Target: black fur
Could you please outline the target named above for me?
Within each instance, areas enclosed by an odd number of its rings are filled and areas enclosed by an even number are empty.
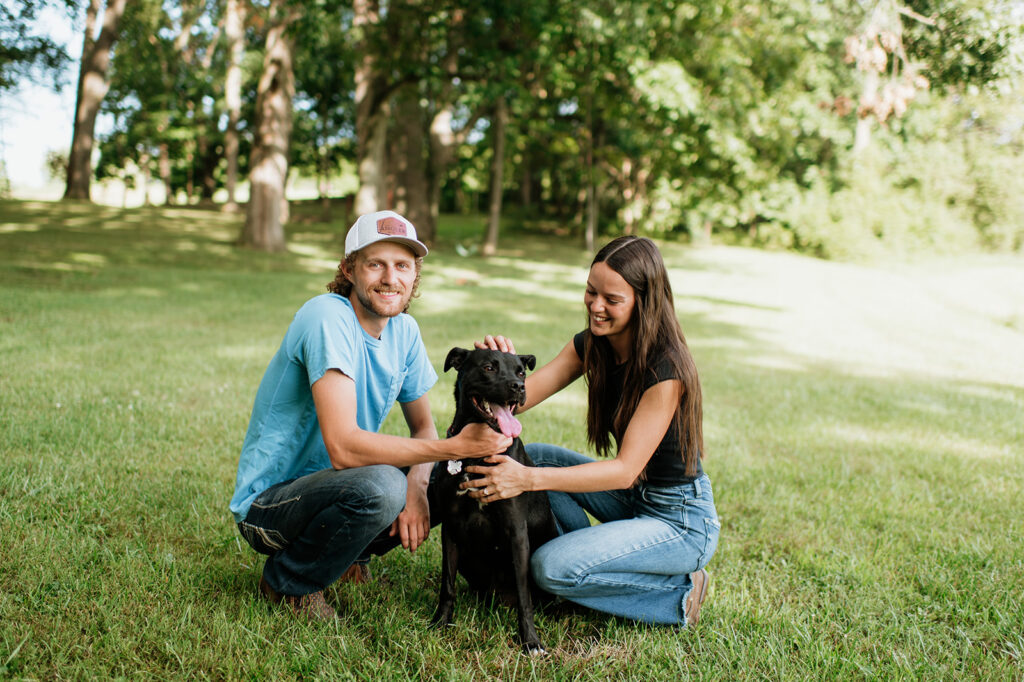
[[[483,505],[458,488],[459,484],[467,479],[466,466],[487,464],[481,459],[462,459],[463,470],[454,476],[442,470],[437,484],[442,526],[442,574],[438,607],[431,623],[436,626],[451,624],[454,606],[456,571],[462,574],[472,588],[481,594],[495,594],[517,606],[519,636],[525,653],[545,654],[534,624],[534,601],[540,595],[529,574],[529,559],[535,549],[558,534],[545,492],[528,492],[514,498]],[[455,368],[459,372],[455,385],[456,410],[448,435],[456,435],[468,423],[483,422],[498,430],[497,423],[478,407],[480,401],[508,405],[522,405],[525,401],[525,373],[536,365],[534,356],[513,354],[490,350],[453,348],[448,354],[444,369]],[[519,438],[515,438],[506,455],[526,465],[532,465]]]

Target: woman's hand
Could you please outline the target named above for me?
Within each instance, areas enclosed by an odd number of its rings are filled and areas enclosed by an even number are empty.
[[[469,480],[459,485],[461,489],[469,490],[470,497],[488,503],[511,498],[533,489],[532,482],[535,467],[528,467],[505,455],[493,455],[485,459],[491,466],[468,466],[465,471],[474,474],[483,474],[480,478]]]
[[[485,335],[483,342],[474,342],[475,347],[479,349],[487,349],[500,351],[514,354],[516,353],[514,345],[511,340],[503,336]]]

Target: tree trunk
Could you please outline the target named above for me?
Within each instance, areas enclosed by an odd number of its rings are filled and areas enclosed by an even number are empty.
[[[429,147],[430,151],[429,164],[429,203],[429,212],[433,234],[435,235],[440,215],[440,206],[441,194],[447,172],[453,158],[456,144],[456,137],[452,128],[453,108],[450,104],[442,104],[432,119],[429,131]]]
[[[406,217],[416,226],[418,238],[429,245],[433,242],[434,231],[431,219],[427,177],[423,118],[417,90],[413,86],[404,88],[394,96],[392,108],[395,120],[395,129],[392,154],[388,166],[394,170],[395,209]]]
[[[272,0],[270,8],[271,25],[267,35],[263,71],[257,87],[255,133],[250,174],[250,194],[245,225],[239,240],[241,245],[272,252],[285,251],[283,220],[288,164],[287,156],[292,124],[292,105],[294,94],[294,76],[292,66],[292,49],[285,32],[295,15],[285,15],[283,7],[286,0]]]
[[[168,144],[164,142],[159,145],[158,171],[165,188],[165,199],[164,203],[169,206],[174,204],[173,188],[171,178],[171,163]]]
[[[145,152],[141,155],[139,163],[142,187],[143,189],[143,205],[148,207],[152,205],[150,194],[151,168],[152,159],[148,152]]]
[[[95,29],[101,5],[101,0],[91,0],[87,10],[86,25],[77,90],[76,109],[71,147],[69,155],[66,190],[63,198],[89,200],[95,125],[97,114],[109,87],[107,76],[111,51],[116,40],[119,22],[125,8],[126,0],[107,0],[103,15],[103,25],[98,37],[94,38]]]
[[[857,156],[870,146],[872,131],[873,110],[869,105],[876,100],[880,86],[880,76],[876,71],[870,70],[865,73],[860,103],[861,105],[858,109],[858,119],[855,131],[855,140],[853,148],[853,155]]]
[[[586,195],[586,221],[584,233],[584,238],[586,251],[592,254],[596,249],[597,216],[596,173],[594,155],[595,140],[593,125],[593,92],[591,88],[586,115],[585,187]]]
[[[508,108],[504,96],[499,96],[496,105],[495,112],[492,122],[492,140],[493,150],[490,173],[491,177],[490,188],[489,217],[487,229],[482,251],[483,256],[493,256],[497,250],[502,202],[506,128],[508,117]]]
[[[359,183],[354,205],[354,213],[360,215],[382,209],[385,173],[386,139],[386,124],[380,77],[377,71],[377,60],[369,46],[367,33],[380,22],[378,0],[353,0],[353,27],[359,34],[358,40],[362,57],[355,69],[355,92],[357,155],[357,168]]]
[[[226,179],[227,200],[223,210],[230,212],[238,212],[236,193],[238,170],[239,136],[238,127],[241,115],[241,98],[242,78],[241,63],[244,56],[244,12],[241,0],[227,0],[225,23],[225,32],[228,43],[228,62],[225,86],[225,102],[228,116],[228,120],[224,138],[224,151],[227,164]]]

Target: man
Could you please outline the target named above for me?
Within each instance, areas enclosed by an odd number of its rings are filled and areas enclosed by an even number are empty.
[[[398,544],[413,552],[426,539],[431,525],[427,487],[433,462],[498,454],[508,447],[511,440],[481,424],[444,441],[439,441],[426,394],[438,378],[427,357],[417,324],[405,311],[416,293],[425,246],[408,220],[389,210],[361,216],[347,232],[345,255],[329,293],[312,298],[298,311],[259,386],[238,467],[235,492],[229,505],[243,537],[256,551],[268,555],[259,585],[260,593],[272,603],[282,603],[300,615],[327,620],[337,616],[321,592],[354,566],[364,567],[371,554],[382,554]],[[380,434],[379,429],[395,400],[400,404],[412,438]]]

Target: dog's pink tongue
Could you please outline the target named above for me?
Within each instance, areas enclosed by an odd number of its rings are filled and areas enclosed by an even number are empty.
[[[492,409],[497,421],[500,431],[505,435],[512,438],[518,438],[522,430],[522,425],[514,416],[507,406],[492,405]]]

